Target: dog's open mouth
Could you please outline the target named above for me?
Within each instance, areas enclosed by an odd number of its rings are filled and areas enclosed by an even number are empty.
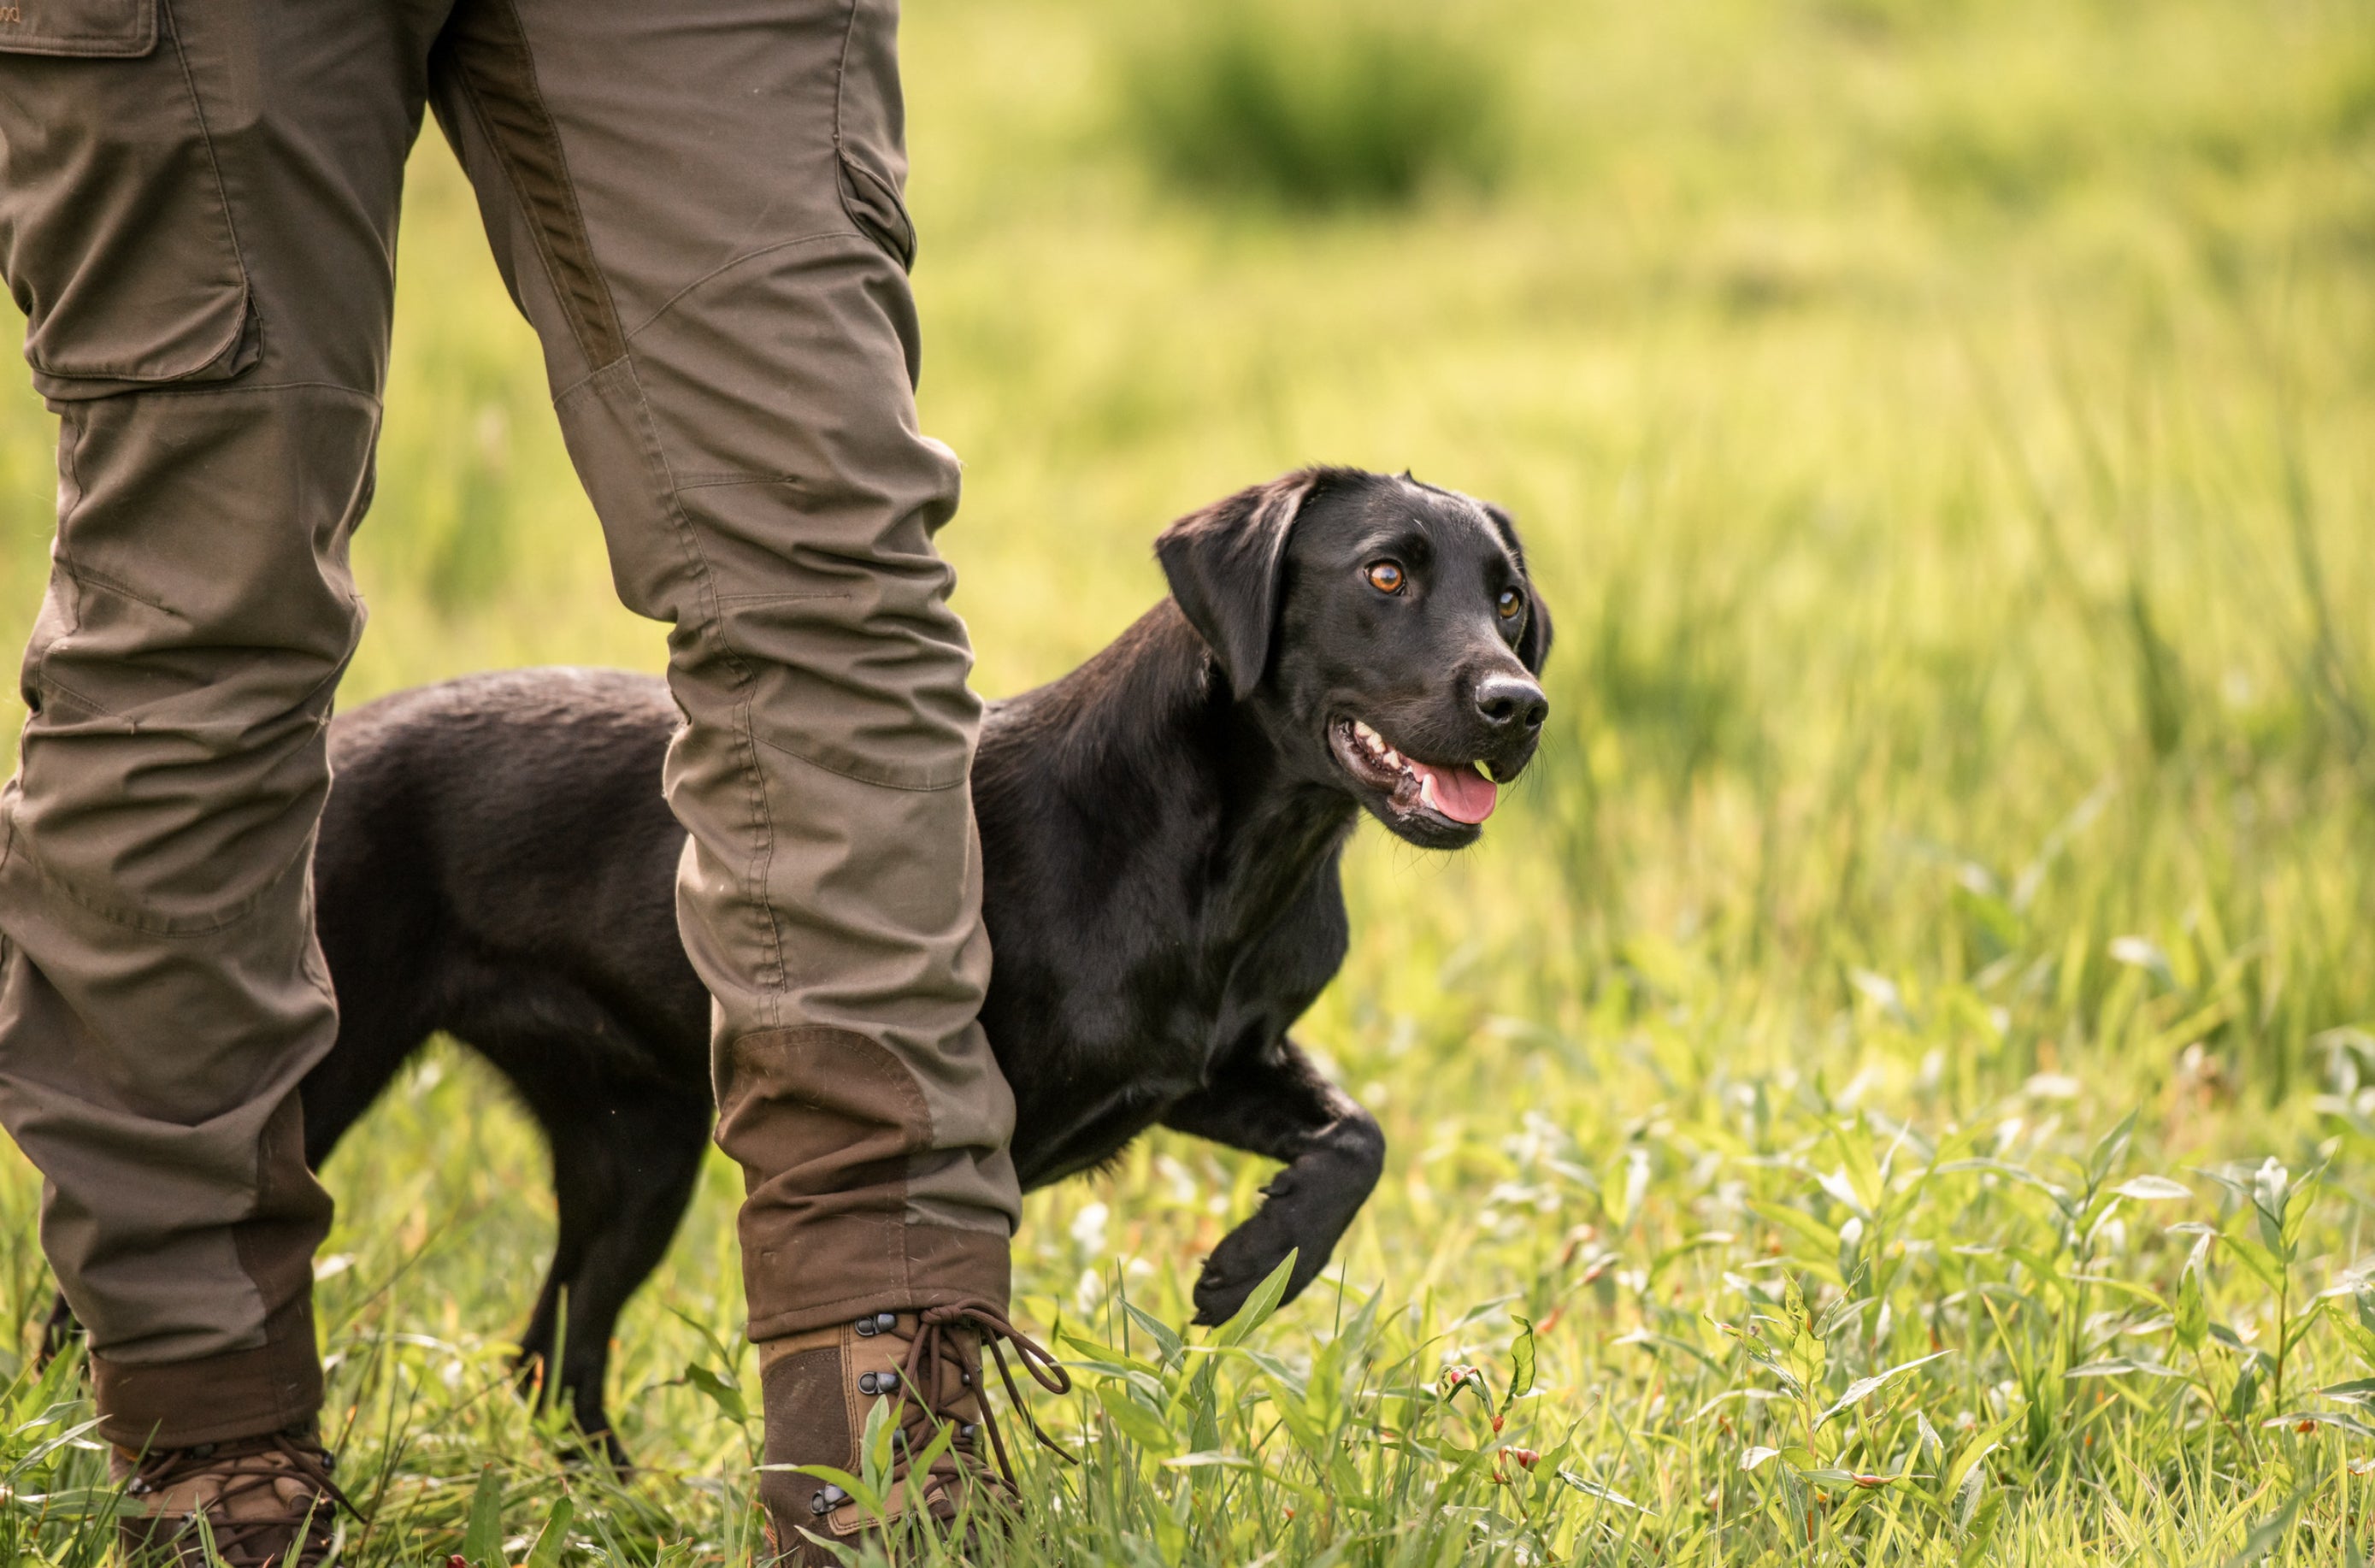
[[[1492,814],[1497,800],[1497,786],[1472,762],[1447,766],[1426,763],[1400,754],[1374,727],[1359,720],[1344,719],[1335,725],[1338,755],[1350,773],[1388,796],[1393,811],[1406,817],[1427,811],[1450,823],[1471,827],[1481,824]]]

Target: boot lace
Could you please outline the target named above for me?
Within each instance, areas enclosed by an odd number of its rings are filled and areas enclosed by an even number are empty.
[[[180,1483],[211,1475],[220,1481],[219,1491],[192,1511],[205,1514],[215,1553],[230,1568],[269,1568],[280,1562],[301,1530],[307,1539],[300,1562],[313,1562],[327,1549],[331,1524],[337,1508],[359,1519],[360,1513],[330,1476],[331,1456],[310,1439],[284,1432],[238,1443],[153,1451],[140,1459],[125,1487],[127,1496],[143,1497],[164,1493]],[[257,1492],[272,1492],[279,1480],[299,1479],[314,1494],[312,1504],[237,1517],[232,1504]],[[164,1550],[168,1543],[160,1538],[151,1546]],[[286,1468],[270,1463],[275,1456],[286,1462]],[[198,1540],[193,1522],[189,1545]]]
[[[988,1434],[999,1473],[1010,1490],[1017,1485],[1011,1461],[981,1377],[981,1365],[954,1331],[970,1328],[989,1350],[1011,1403],[1040,1444],[1069,1464],[1078,1461],[1039,1426],[1019,1389],[1002,1347],[1010,1345],[1023,1370],[1044,1389],[1058,1396],[1071,1391],[1069,1374],[1049,1351],[1015,1327],[1002,1313],[976,1300],[923,1309],[919,1327],[904,1357],[900,1386],[903,1406],[912,1397],[936,1424],[952,1421],[948,1408],[969,1388],[980,1387],[980,1423]]]

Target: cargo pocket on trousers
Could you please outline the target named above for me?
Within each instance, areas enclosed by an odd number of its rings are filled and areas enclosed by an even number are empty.
[[[0,0],[0,272],[28,322],[24,351],[38,390],[50,399],[80,399],[161,384],[224,379],[242,371],[256,357],[248,280],[196,89],[161,0]]]
[[[840,156],[840,181],[845,209],[860,229],[893,257],[904,270],[912,270],[916,244],[914,228],[900,197],[889,182],[845,151]]]
[[[857,228],[882,247],[905,270],[912,269],[916,247],[916,234],[902,195],[905,171],[903,100],[896,57],[897,7],[888,0],[851,0],[836,91],[834,136],[843,207]]]

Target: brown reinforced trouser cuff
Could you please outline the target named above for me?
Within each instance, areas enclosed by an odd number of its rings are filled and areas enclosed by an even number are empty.
[[[808,1026],[763,1030],[735,1036],[723,1051],[716,1142],[744,1168],[747,1197],[738,1222],[752,1339],[771,1339],[884,1310],[908,1311],[973,1300],[1003,1307],[1009,1299],[1012,1168],[1002,1149],[1011,1099],[976,1028],[950,1055],[976,1068],[975,1082],[999,1114],[977,1122],[964,1147],[951,1147],[915,1065],[879,1041],[848,1030]],[[981,1212],[987,1223],[975,1227],[940,1222],[939,1214],[962,1208]],[[952,1186],[944,1180],[951,1166],[964,1167],[969,1180]],[[995,1125],[998,1143],[982,1149]]]
[[[907,1224],[887,1248],[881,1224],[857,1220],[845,1225],[814,1224],[801,1227],[798,1249],[745,1250],[745,1274],[750,1309],[749,1338],[761,1342],[841,1324],[861,1314],[880,1311],[910,1312],[967,1301],[1006,1303],[1010,1292],[1010,1244],[1003,1235],[942,1226]],[[832,1280],[836,1291],[830,1299],[816,1300],[816,1280]]]
[[[268,1319],[265,1346],[194,1361],[154,1364],[122,1364],[96,1352],[89,1356],[100,1438],[133,1451],[180,1448],[251,1437],[311,1423],[319,1413],[324,1389],[310,1300],[300,1299]]]

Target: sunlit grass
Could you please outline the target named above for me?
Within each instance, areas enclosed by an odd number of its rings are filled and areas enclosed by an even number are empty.
[[[1319,457],[1416,472],[1510,505],[1558,614],[1550,743],[1477,851],[1446,861],[1365,834],[1349,866],[1355,947],[1301,1033],[1387,1128],[1388,1173],[1326,1280],[1235,1347],[1169,1350],[1199,1256],[1257,1200],[1262,1163],[1159,1136],[1106,1175],[1034,1197],[1017,1248],[1022,1315],[1081,1365],[1081,1393],[1039,1412],[1084,1464],[1031,1458],[1029,1562],[2193,1563],[2342,1563],[2364,1539],[2374,1442],[2348,1385],[2375,1375],[2359,1313],[2375,1081],[2375,675],[2364,607],[2375,593],[2375,33],[2355,4],[1501,3],[1457,12],[1501,73],[1508,151],[1489,188],[1435,183],[1405,208],[1304,218],[1174,186],[1127,133],[1140,24],[1069,0],[913,1],[906,25],[929,428],[968,457],[966,508],[946,536],[990,692],[1018,690],[1084,657],[1161,592],[1147,546],[1162,522],[1248,480]],[[379,1503],[361,1561],[416,1564],[456,1550],[491,1466],[502,1551],[526,1557],[566,1493],[569,1550],[589,1562],[739,1561],[754,1432],[697,1380],[752,1388],[731,1244],[738,1177],[716,1161],[672,1255],[624,1320],[612,1404],[644,1469],[624,1481],[569,1468],[513,1393],[504,1357],[550,1243],[541,1151],[483,1068],[444,1051],[398,1086],[325,1173],[342,1206],[320,1288],[348,1479]],[[357,549],[376,619],[349,689],[356,698],[494,663],[658,664],[659,635],[612,604],[597,529],[551,430],[534,343],[510,313],[444,152],[417,164],[378,505]],[[70,1385],[23,1373],[0,1421],[0,1549],[70,1562],[96,1454],[39,1447],[88,1417]],[[0,614],[20,638],[38,595],[52,487],[48,422],[19,386],[0,422]],[[29,1171],[0,1178],[0,1298],[20,1327],[7,1375],[46,1307]]]
[[[1122,96],[1128,129],[1155,171],[1199,195],[1223,201],[1266,200],[1304,210],[1406,204],[1436,183],[1490,186],[1507,155],[1502,69],[1473,35],[1419,7],[1375,3],[1354,6],[1306,5],[1294,10],[1235,4],[1183,10],[1166,25],[1151,26],[1126,55]]]

